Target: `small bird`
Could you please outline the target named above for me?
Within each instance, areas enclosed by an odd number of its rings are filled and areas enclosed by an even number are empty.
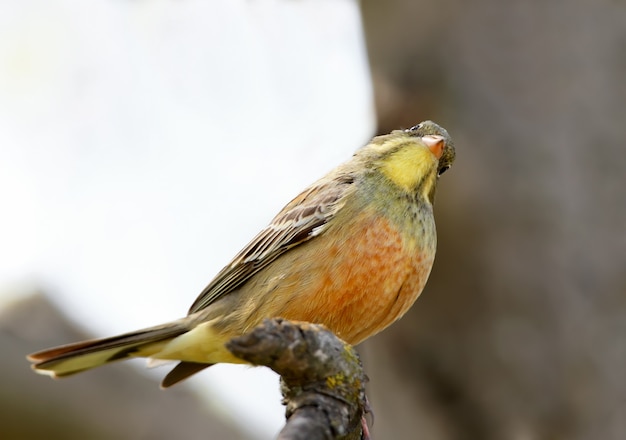
[[[446,130],[431,121],[425,121],[411,128],[376,137],[355,153],[353,157],[307,188],[284,207],[272,221],[217,274],[192,305],[186,317],[161,325],[106,338],[75,343],[48,349],[27,356],[36,372],[57,378],[67,376],[118,360],[136,357],[180,361],[163,379],[162,387],[166,388],[216,363],[245,363],[226,350],[225,343],[248,332],[267,318],[280,318],[323,324],[345,341],[354,345],[379,332],[401,317],[411,306],[423,290],[434,261],[436,246],[436,235],[433,206],[438,178],[454,163],[455,148]]]

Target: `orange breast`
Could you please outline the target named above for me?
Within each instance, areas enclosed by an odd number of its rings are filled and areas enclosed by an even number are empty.
[[[408,244],[394,225],[386,219],[370,212],[358,215],[348,227],[331,230],[312,241],[309,248],[293,255],[290,268],[285,273],[272,296],[276,298],[282,298],[278,315],[287,319],[323,323],[339,336],[351,344],[356,344],[385,328],[404,314],[421,293],[431,269],[434,258],[434,246],[421,246],[419,238]]]

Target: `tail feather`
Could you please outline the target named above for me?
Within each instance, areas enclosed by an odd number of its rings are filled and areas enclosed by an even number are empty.
[[[84,371],[111,362],[124,359],[133,356],[148,356],[159,351],[162,346],[170,340],[188,331],[187,327],[178,322],[174,322],[160,326],[136,331],[112,337],[75,343],[52,348],[29,355],[28,359],[35,364],[31,366],[36,372],[54,377],[63,377]]]
[[[167,388],[179,382],[200,371],[213,365],[213,364],[202,363],[188,362],[180,362],[166,375],[161,384],[161,388]]]

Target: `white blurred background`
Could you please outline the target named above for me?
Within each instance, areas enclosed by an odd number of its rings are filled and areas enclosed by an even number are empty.
[[[374,133],[373,98],[358,6],[355,0],[257,1],[234,0],[194,1],[136,1],[6,0],[0,4],[0,294],[4,307],[18,299],[19,293],[43,288],[66,314],[95,336],[106,336],[179,318],[214,274],[300,189],[349,156]],[[212,404],[227,405],[228,413],[251,422],[247,429],[263,439],[275,434],[284,421],[276,377],[266,370],[224,365],[213,367],[188,382]],[[148,372],[161,377],[166,370],[158,369]]]

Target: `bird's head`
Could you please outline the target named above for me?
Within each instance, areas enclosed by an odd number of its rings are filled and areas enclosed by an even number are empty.
[[[356,154],[368,163],[368,168],[377,170],[390,181],[405,191],[422,197],[432,203],[438,177],[450,168],[455,158],[455,150],[454,145],[447,131],[443,128],[431,121],[425,121],[409,129],[403,130],[396,130],[387,135],[378,136]]]

